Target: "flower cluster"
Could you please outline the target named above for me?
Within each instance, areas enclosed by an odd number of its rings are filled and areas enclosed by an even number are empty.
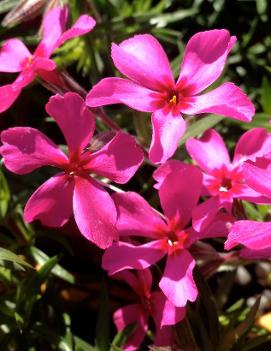
[[[271,137],[264,128],[254,128],[243,134],[236,146],[232,162],[222,137],[213,129],[206,130],[200,138],[189,138],[186,143],[186,149],[194,165],[171,159],[187,127],[184,115],[196,115],[206,113],[214,113],[247,122],[251,121],[255,108],[243,91],[232,83],[227,82],[209,91],[204,91],[220,77],[230,51],[236,40],[226,29],[196,33],[189,41],[185,50],[179,76],[175,83],[168,58],[160,44],[151,34],[137,35],[118,44],[112,44],[112,58],[116,67],[126,78],[112,77],[103,79],[92,87],[85,100],[75,92],[52,96],[46,106],[46,111],[55,121],[66,139],[68,155],[44,134],[35,128],[18,126],[2,131],[0,152],[5,166],[10,171],[22,175],[44,166],[53,166],[59,171],[35,191],[25,205],[24,218],[27,223],[38,219],[44,226],[61,227],[73,216],[81,234],[104,251],[102,266],[113,278],[126,281],[138,297],[137,303],[118,309],[114,314],[114,321],[118,331],[136,321],[137,325],[125,346],[125,350],[136,350],[143,340],[148,328],[148,320],[152,317],[156,329],[154,341],[155,345],[170,345],[173,336],[171,327],[185,317],[187,303],[197,300],[198,290],[192,274],[198,258],[193,249],[199,241],[206,238],[224,237],[226,251],[242,243],[244,248],[239,251],[240,257],[252,258],[271,257],[271,223],[254,222],[240,218],[236,213],[236,204],[243,200],[258,204],[271,204]],[[64,30],[68,15],[67,8],[55,7],[47,12],[42,24],[42,40],[32,55],[19,39],[6,40],[0,51],[0,70],[4,72],[21,72],[12,84],[0,87],[1,99],[0,110],[4,111],[10,107],[25,86],[37,76],[48,82],[59,84],[56,65],[50,57],[53,51],[69,39],[88,33],[95,25],[95,21],[87,15],[82,15],[70,29]],[[91,149],[91,141],[95,133],[95,120],[91,108],[122,103],[133,109],[151,113],[152,139],[148,156],[150,161],[157,166],[153,174],[156,183],[153,191],[158,194],[162,211],[153,208],[142,196],[135,192],[113,192],[110,183],[125,184],[132,178],[144,160],[143,150],[134,137],[120,130],[116,132],[97,150]],[[160,263],[163,271],[158,280],[154,280],[152,266]]]

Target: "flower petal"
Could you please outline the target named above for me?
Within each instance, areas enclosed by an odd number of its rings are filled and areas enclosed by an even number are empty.
[[[231,229],[226,242],[225,243],[225,249],[228,250],[239,244],[241,244],[250,249],[259,250],[266,249],[271,247],[271,222],[260,222],[245,220],[241,220],[243,221],[238,221],[234,223]]]
[[[103,249],[107,248],[112,245],[112,242],[118,238],[117,232],[115,227],[117,215],[114,203],[109,194],[95,181],[90,178],[73,177],[75,178],[75,187],[73,201],[73,207],[75,220],[80,231],[86,238],[94,243],[98,246]]]
[[[179,78],[177,83],[184,82],[185,86],[190,87],[193,91],[193,95],[202,91],[209,86],[219,77],[223,70],[228,54],[236,41],[236,37],[231,37],[229,32],[224,29],[219,30],[211,30],[197,33],[190,39],[186,47]]]
[[[152,274],[149,268],[135,271],[127,270],[121,271],[113,275],[112,278],[119,280],[121,280],[128,284],[135,292],[140,297],[147,292],[150,292],[152,287]]]
[[[0,97],[1,95],[0,104],[0,113],[6,111],[15,101],[20,94],[21,93],[21,89],[16,89],[12,84],[8,84],[0,87]]]
[[[159,190],[159,194],[161,205],[165,214],[169,221],[171,221],[177,225],[178,223],[178,229],[184,228],[185,225],[190,221],[193,210],[197,204],[201,193],[202,185],[202,176],[200,170],[196,167],[192,165],[187,165],[187,167],[168,175],[164,180]]]
[[[115,279],[123,281],[129,285],[135,292],[137,294],[140,296],[141,290],[140,282],[138,278],[138,273],[139,271],[124,270],[112,275],[112,278]],[[149,269],[145,269],[141,272],[148,271],[151,276],[151,274]]]
[[[170,325],[174,325],[180,321],[184,318],[186,313],[186,309],[181,307],[177,307],[169,301],[163,293],[159,291],[155,291],[151,296],[152,306],[152,316],[158,329],[162,328],[163,326]]]
[[[159,230],[166,229],[165,223],[159,215],[151,207],[145,199],[138,194],[134,192],[127,192],[123,193],[114,193],[112,196],[117,208],[118,214],[117,228],[120,236],[140,236],[154,238],[158,237]]]
[[[132,304],[134,305],[129,305],[119,309],[114,313],[113,318],[114,323],[119,331],[124,329],[127,326],[133,323],[136,323],[136,328],[132,335],[128,339],[126,343],[123,348],[123,350],[128,351],[134,351],[139,350],[139,346],[143,341],[148,328],[148,317],[142,310],[141,306],[138,304]]]
[[[271,137],[265,128],[252,128],[252,129],[243,134],[236,145],[234,155],[234,163],[238,162],[242,162],[248,159],[252,161],[255,161],[257,157],[262,157],[271,152]]]
[[[23,70],[22,71],[17,77],[15,81],[12,84],[13,88],[16,90],[20,90],[22,89],[31,83],[35,79],[36,75],[36,74],[33,63]]]
[[[54,118],[64,135],[69,149],[69,155],[70,159],[74,157],[79,157],[83,150],[89,143],[93,135],[95,128],[95,121],[92,112],[89,111],[86,106],[83,99],[78,94],[69,92],[62,96],[58,95],[52,96],[46,106],[47,113]]]
[[[182,169],[183,168],[187,167],[187,164],[186,164],[181,161],[172,159],[167,161],[156,169],[153,174],[153,177],[157,182],[154,186],[155,189],[159,189],[162,183],[166,177],[167,176],[171,173]]]
[[[153,112],[156,108],[155,101],[159,97],[157,93],[151,90],[130,81],[126,79],[113,77],[103,79],[96,84],[92,88],[88,94],[86,100],[86,104],[91,107],[103,106],[105,105],[118,104],[122,103],[136,110],[146,112]]]
[[[174,330],[172,326],[165,326],[160,329],[156,329],[154,337],[154,345],[157,346],[167,346],[169,347],[175,344],[175,335]],[[168,348],[164,348],[167,350],[168,350]]]
[[[50,59],[45,58],[41,58],[37,57],[33,62],[33,68],[36,72],[38,74],[40,70],[45,71],[51,71],[55,70],[57,66],[56,65],[54,61]]]
[[[48,180],[44,183],[35,191],[27,202],[24,211],[24,218],[26,222],[31,222],[35,220],[40,220],[43,225],[54,227],[58,227],[64,225],[72,215],[72,199],[74,186],[74,182],[66,177],[63,173],[59,173]]]
[[[140,166],[143,161],[144,157],[143,151],[140,148],[136,143],[135,139],[131,136],[127,134],[122,132],[118,132],[113,139],[97,152],[91,154],[89,162],[85,167],[97,174],[108,178],[117,183],[123,184],[129,181],[133,176]]]
[[[258,259],[256,260],[265,259],[270,259],[271,257],[271,247],[268,248],[260,250],[256,250],[252,249],[244,248],[240,251],[240,257],[244,258],[245,259]]]
[[[164,273],[163,277],[160,281],[159,286],[168,299],[177,307],[184,307],[187,303],[187,301],[195,301],[198,295],[198,291],[195,283],[193,279],[193,275],[192,273],[196,263],[193,258],[187,250],[183,250],[168,256]]]
[[[1,140],[3,144],[0,148],[0,152],[4,159],[5,166],[11,171],[18,174],[25,174],[45,165],[50,165],[58,167],[64,166],[67,162],[67,158],[63,152],[46,136],[36,129],[28,127],[15,127],[6,130],[1,133]]]
[[[154,163],[163,163],[174,154],[178,146],[178,144],[185,131],[186,127],[185,121],[183,119],[180,115],[174,115],[170,112],[166,114],[162,109],[155,111],[152,115],[152,126],[153,130],[152,139],[149,152],[149,156],[150,160]]]
[[[108,271],[108,275],[112,275],[120,271],[127,269],[144,269],[149,267],[159,261],[165,254],[164,250],[162,250],[160,240],[159,240],[140,245],[137,246],[129,243],[123,242],[119,242],[114,244],[106,250],[103,256],[102,265],[103,269]]]
[[[205,132],[201,138],[189,138],[186,143],[186,148],[190,156],[205,172],[210,173],[215,169],[220,169],[224,165],[229,166],[230,162],[228,151],[222,138],[214,129],[210,129]]]
[[[189,105],[182,109],[182,112],[186,114],[191,114],[212,113],[217,114],[246,122],[250,122],[255,112],[254,106],[250,100],[244,92],[239,88],[232,83],[225,83],[217,88],[207,93],[197,96],[193,96],[193,102]]]
[[[65,27],[68,17],[68,7],[66,6],[62,8],[58,6],[51,9],[46,13],[43,19],[42,28],[42,39],[40,43],[35,51],[34,55],[37,56],[47,57],[48,58],[57,46],[56,45],[58,41],[65,29]]]
[[[246,184],[254,190],[260,194],[261,194],[269,198],[271,198],[271,174],[269,170],[262,168],[257,167],[257,162],[256,164],[249,161],[250,162],[245,162],[242,167],[244,176],[246,180]]]
[[[215,196],[217,197],[212,197],[200,204],[195,208],[194,209],[192,213],[192,218],[193,228],[198,232],[206,228],[214,219],[218,211],[219,211],[220,205],[219,197]]]
[[[72,26],[72,27],[63,33],[55,45],[55,49],[62,45],[66,41],[76,37],[81,36],[89,32],[93,29],[96,24],[96,22],[91,16],[85,15],[81,15],[77,20]]]
[[[241,200],[243,200],[251,202],[257,204],[271,204],[271,197],[268,197],[270,198],[260,195],[262,194],[254,190],[245,184],[243,184],[241,190],[240,188],[240,193],[235,197],[237,197]]]
[[[29,51],[23,43],[23,42],[17,39],[10,39],[6,41],[5,41],[0,49],[0,72],[20,72],[24,67],[29,57],[30,58],[31,57],[31,53]]]
[[[128,77],[139,84],[145,87],[153,90],[160,91],[162,87],[172,87],[174,83],[174,80],[168,59],[162,47],[155,37],[149,34],[144,34],[140,35],[136,35],[131,38],[124,41],[118,45],[112,44],[111,54],[115,65],[121,73]]]
[[[229,214],[224,212],[219,212],[211,223],[199,232],[195,230],[191,227],[185,230],[188,235],[188,239],[185,244],[186,248],[192,247],[191,246],[191,245],[200,240],[209,238],[226,237],[227,237],[228,234],[233,222],[237,219],[236,218]]]

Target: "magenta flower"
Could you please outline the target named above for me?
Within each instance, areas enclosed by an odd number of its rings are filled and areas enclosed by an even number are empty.
[[[114,314],[113,319],[118,331],[122,330],[131,323],[136,323],[136,328],[133,333],[128,339],[124,347],[124,351],[133,351],[138,350],[145,337],[148,327],[148,321],[150,317],[154,320],[156,329],[154,344],[157,346],[168,346],[173,344],[174,337],[171,325],[174,325],[185,317],[185,308],[177,308],[171,303],[166,298],[160,291],[151,292],[152,284],[152,276],[150,270],[146,269],[134,273],[126,271],[116,274],[115,278],[123,280],[132,288],[138,297],[138,303],[129,305],[119,309]]]
[[[32,55],[22,42],[17,39],[10,39],[5,42],[0,50],[0,71],[14,73],[21,72],[13,83],[0,87],[0,93],[1,97],[0,106],[0,112],[3,112],[9,108],[21,93],[22,89],[31,83],[35,78],[38,75],[46,80],[50,80],[52,74],[48,73],[54,71],[56,67],[55,62],[49,58],[55,50],[66,41],[72,38],[80,36],[92,30],[96,22],[92,17],[85,15],[80,16],[73,26],[69,29],[65,31],[65,27],[68,17],[68,7],[55,7],[47,12],[44,18],[42,26],[42,40]]]
[[[243,165],[246,160],[253,160],[266,154],[271,152],[271,137],[264,128],[254,128],[243,134],[237,143],[234,154],[233,162],[230,162],[230,158],[225,144],[222,138],[215,130],[211,129],[205,132],[200,139],[190,138],[186,143],[186,147],[188,152],[192,158],[199,166],[203,172],[204,195],[211,196],[209,199],[198,206],[193,213],[193,227],[197,230],[203,229],[214,217],[220,208],[224,208],[230,213],[234,199],[246,200],[255,203],[270,203],[269,199],[263,196],[261,192],[255,190],[245,181],[246,177],[243,171]]]
[[[235,223],[230,232],[227,240],[225,244],[225,249],[229,250],[237,245],[241,244],[246,247],[241,252],[241,256],[245,258],[271,258],[271,222],[239,221]],[[271,172],[270,151],[269,154],[264,157],[260,157],[253,161],[246,161],[243,166],[243,171],[247,184],[255,191],[271,199]]]
[[[130,79],[116,78],[105,78],[92,88],[87,97],[87,105],[93,107],[118,103],[122,103],[139,111],[152,112],[152,122],[153,132],[149,155],[151,161],[155,163],[162,163],[172,156],[178,145],[179,140],[184,133],[186,126],[181,114],[188,114],[215,113],[244,121],[250,121],[254,113],[254,106],[245,94],[236,86],[232,83],[225,83],[210,92],[199,95],[220,76],[224,67],[228,54],[237,39],[233,36],[231,37],[228,31],[224,30],[212,30],[195,34],[189,41],[186,48],[178,80],[175,83],[167,56],[160,44],[153,36],[147,34],[134,36],[118,45],[112,44],[112,58],[119,71]]]
[[[246,247],[241,250],[241,257],[250,259],[263,258],[271,258],[271,222],[259,222],[246,220],[242,220],[234,223],[230,231],[226,242],[225,243],[225,249],[228,250],[240,244]]]
[[[131,236],[148,238],[148,242],[138,246],[130,242],[120,241],[104,252],[102,267],[108,271],[110,275],[126,269],[145,269],[167,256],[166,264],[163,277],[160,281],[159,286],[168,299],[177,307],[184,307],[188,301],[195,301],[198,292],[192,274],[196,262],[189,251],[190,246],[196,241],[205,237],[222,236],[226,234],[224,221],[218,221],[200,233],[188,226],[191,220],[191,214],[198,202],[202,188],[202,179],[201,172],[192,164],[169,174],[164,180],[159,189],[159,194],[161,205],[166,218],[160,217],[139,194],[131,192],[114,194],[113,198],[117,206],[119,215],[117,226],[120,236],[124,237]]]
[[[64,225],[73,214],[80,231],[86,238],[102,248],[110,246],[113,240],[118,238],[115,226],[117,214],[115,205],[109,194],[105,191],[101,183],[93,178],[91,174],[106,177],[118,183],[126,183],[134,174],[143,160],[143,153],[136,143],[133,137],[121,132],[117,133],[113,139],[97,152],[91,153],[86,149],[95,129],[95,121],[92,114],[85,105],[83,100],[77,93],[68,93],[63,96],[52,96],[46,106],[46,112],[53,117],[63,133],[67,143],[69,152],[68,157],[48,138],[44,134],[33,128],[27,127],[16,127],[6,130],[1,133],[2,146],[0,152],[4,159],[5,166],[11,171],[18,174],[26,174],[40,167],[48,165],[63,169],[39,187],[29,199],[24,210],[24,218],[28,222],[38,219],[45,225],[55,227]]]

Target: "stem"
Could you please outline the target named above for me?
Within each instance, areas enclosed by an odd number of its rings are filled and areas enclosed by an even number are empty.
[[[193,334],[189,319],[188,320],[187,314],[184,319],[178,324],[177,328],[174,328],[176,333],[176,338],[180,347],[183,349],[188,350],[199,351],[199,349]]]
[[[115,130],[116,131],[120,131],[121,129],[111,118],[107,116],[107,115],[102,108],[91,108],[92,112],[96,114],[103,122],[106,125],[111,129]]]
[[[89,0],[88,3],[89,6],[92,11],[93,14],[97,22],[97,23],[101,23],[102,21],[102,17],[99,12],[96,6],[92,0]]]

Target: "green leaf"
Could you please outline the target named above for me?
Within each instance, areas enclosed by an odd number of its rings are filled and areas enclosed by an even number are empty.
[[[214,350],[214,351],[218,350],[218,346],[220,341],[220,327],[218,313],[215,299],[207,283],[200,272],[197,266],[194,270],[194,276],[195,280],[199,293],[199,298],[197,304],[197,309],[199,313],[202,317],[204,321],[204,326],[205,332],[202,328],[203,335],[202,335],[205,339],[204,343],[208,341],[209,346],[202,350]],[[207,337],[204,336],[207,334]]]
[[[100,351],[97,348],[91,345],[77,336],[74,336],[75,350],[76,351]]]
[[[249,219],[252,220],[259,221],[263,221],[264,219],[262,215],[255,206],[254,204],[244,201],[242,203],[244,207],[246,213]]]
[[[52,273],[56,276],[72,284],[76,283],[75,282],[75,277],[69,272],[61,266],[58,264],[52,269]],[[33,256],[35,260],[39,265],[43,265],[49,260],[49,256],[47,255],[42,251],[36,247],[34,247],[34,246],[30,248],[30,251]]]
[[[65,335],[62,336],[58,345],[58,350],[61,351],[72,351],[74,350],[73,343],[73,337],[72,335],[70,326],[71,324],[70,316],[68,314],[64,314],[63,317],[66,329],[65,331]]]
[[[190,9],[185,9],[177,11],[175,11],[171,13],[167,13],[157,16],[151,18],[149,23],[158,27],[165,27],[170,23],[180,21],[186,18],[197,14],[198,10],[199,9],[192,8]]]
[[[23,328],[28,328],[29,321],[33,306],[41,297],[40,287],[48,278],[52,270],[56,266],[58,259],[56,255],[47,261],[39,270],[31,273],[18,285],[16,295],[16,313],[20,316],[23,321]],[[22,327],[20,324],[20,330]]]
[[[179,144],[179,146],[183,145],[186,141],[187,139],[191,137],[195,137],[199,136],[203,133],[208,129],[213,127],[224,119],[224,117],[223,116],[215,115],[209,115],[205,117],[198,120],[192,124],[191,124],[182,138]]]
[[[199,349],[197,343],[195,339],[194,332],[195,331],[192,327],[188,318],[192,315],[186,315],[184,319],[175,326],[176,335],[176,339],[178,346],[180,346],[181,350],[190,350],[199,351]],[[198,321],[198,316],[197,319]]]
[[[122,348],[125,344],[128,338],[134,331],[136,327],[136,323],[132,323],[127,326],[122,330],[117,333],[114,338],[111,345],[110,351],[115,351]]]
[[[10,193],[8,185],[4,175],[0,169],[0,220],[3,220],[7,212],[9,202],[10,198]]]
[[[8,261],[12,262],[17,265],[22,269],[24,269],[24,267],[33,268],[30,264],[25,261],[21,256],[17,255],[9,250],[8,250],[4,248],[0,248],[0,260]]]
[[[263,77],[262,83],[261,96],[261,100],[260,98],[261,103],[264,113],[269,114],[271,114],[271,85],[267,78],[265,77]],[[270,120],[270,115],[269,118]]]
[[[240,121],[235,120],[231,120],[230,123],[239,124],[243,129],[248,130],[255,127],[255,128],[262,127],[260,128],[265,128],[269,131],[271,131],[271,125],[269,122],[271,118],[270,114],[266,113],[256,113],[253,119],[250,123],[240,123]]]
[[[96,331],[95,344],[96,348],[100,351],[108,351],[110,348],[110,332],[109,327],[110,329],[109,309],[109,305],[107,289],[105,282],[106,281],[103,281],[101,290],[100,299],[99,310],[98,319],[96,327]]]
[[[4,13],[8,11],[14,7],[19,1],[20,0],[2,0],[0,4],[0,13]]]
[[[238,325],[234,330],[230,330],[221,341],[221,351],[237,350],[241,350],[241,349],[240,345],[246,335],[254,324],[255,320],[255,317],[259,307],[260,303],[260,297],[258,297],[255,303],[250,310],[243,322]]]
[[[263,22],[267,21],[268,17],[267,14],[268,8],[267,10],[268,4],[269,3],[265,0],[256,0],[256,5],[257,11]]]

